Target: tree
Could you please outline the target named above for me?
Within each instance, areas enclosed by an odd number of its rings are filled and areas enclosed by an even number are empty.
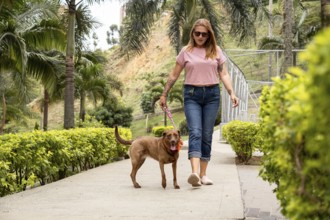
[[[330,0],[321,0],[321,21],[322,27],[326,27],[330,26]]]
[[[28,77],[31,76],[41,79],[45,86],[50,89],[53,83],[53,77],[48,73],[52,73],[48,68],[48,61],[44,53],[47,49],[60,48],[64,49],[63,42],[64,33],[61,28],[56,17],[58,6],[57,4],[53,4],[49,1],[42,3],[32,1],[27,8],[23,1],[16,1],[14,9],[8,9],[5,4],[2,8],[1,18],[6,22],[0,22],[0,47],[3,53],[0,54],[0,69],[8,74],[8,78],[0,83],[10,84],[14,82],[17,91],[7,92],[8,88],[2,91],[3,107],[10,98],[5,95],[15,94],[16,97],[20,97],[16,100],[22,105],[7,105],[3,109],[3,123],[6,119],[5,116],[11,117],[9,113],[4,112],[12,110],[11,106],[17,106],[22,108],[23,112],[27,113],[25,105],[31,100],[32,85]]]
[[[105,100],[109,93],[109,88],[107,85],[105,76],[103,74],[103,68],[102,63],[105,63],[105,58],[92,53],[84,53],[80,59],[76,64],[75,85],[77,93],[80,99],[80,108],[79,119],[83,121],[85,120],[85,116],[86,112],[85,108],[86,98],[89,97],[93,102],[96,107],[97,100],[101,98],[101,99]]]
[[[320,21],[318,11],[316,8],[317,3],[312,5],[311,3],[303,3],[299,1],[294,1],[294,21],[292,25],[293,35],[292,44],[295,49],[301,49],[305,47],[312,39],[316,32],[319,28]],[[285,48],[283,34],[281,37],[279,32],[277,35],[276,33],[271,36],[264,37],[259,41],[258,46],[259,49],[275,49],[282,50]],[[274,11],[274,19],[272,22],[274,25],[275,23],[282,27],[281,32],[283,32],[285,27],[283,24],[283,6],[282,9],[279,3],[278,6]],[[296,66],[296,51],[293,54],[293,65]]]
[[[68,7],[68,19],[67,38],[66,61],[66,66],[65,89],[64,112],[64,128],[67,129],[74,128],[74,65],[75,43],[75,35],[76,15],[77,9],[76,11],[77,4],[80,4],[84,1],[79,1],[76,5],[76,0],[65,0]],[[99,3],[104,0],[86,0],[88,4]]]
[[[115,33],[119,31],[118,28],[119,27],[115,24],[114,24],[109,27],[110,31],[107,31],[107,40],[106,38],[108,45],[114,45],[118,43],[118,41],[115,37]]]
[[[293,47],[292,42],[293,38],[293,34],[292,25],[294,23],[293,16],[293,1],[291,0],[284,0],[284,5],[283,3],[284,11],[283,9],[284,12],[283,17],[284,15],[283,29],[284,49],[284,55],[283,70],[281,75],[282,79],[284,77],[284,73],[288,70],[289,67],[293,65],[293,52],[292,54]]]
[[[99,41],[97,34],[94,32],[92,36],[93,40],[93,45],[95,50],[98,44],[98,39]]]

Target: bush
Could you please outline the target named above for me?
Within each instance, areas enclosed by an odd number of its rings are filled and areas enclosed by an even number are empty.
[[[81,129],[76,129],[44,132],[40,131],[4,135],[0,136],[0,196],[24,190],[29,186],[33,186],[38,182],[42,185],[65,177],[112,161],[127,154],[128,147],[120,144],[115,141],[114,130],[107,128],[93,128]],[[122,136],[128,139],[132,137],[129,129],[120,129]]]
[[[89,114],[94,117],[103,124],[107,127],[113,127],[115,124],[120,125],[126,127],[130,127],[131,123],[133,120],[133,115],[132,117],[133,110],[132,108],[128,108],[120,106],[120,105],[116,106],[112,106],[114,105],[110,103],[106,103],[102,106],[98,107],[93,111]]]
[[[215,124],[214,125],[216,126],[220,124],[221,122],[221,110],[219,110],[217,114],[216,121],[215,119]]]
[[[254,142],[259,128],[258,124],[251,122],[245,122],[236,120],[228,123],[223,126],[223,133],[222,133],[224,138],[232,147],[238,158],[239,162],[245,163],[249,162],[248,161],[252,156],[252,154],[255,148],[254,146]]]
[[[314,40],[300,56],[299,58],[307,63],[307,72],[297,68],[290,69],[291,75],[287,75],[285,79],[276,79],[273,88],[263,90],[260,114],[261,119],[260,124],[262,141],[262,148],[264,156],[260,175],[266,180],[277,185],[276,194],[281,204],[283,214],[292,220],[314,220],[329,219],[330,213],[330,150],[329,146],[330,140],[330,132],[329,128],[330,120],[330,70],[330,29],[328,28],[322,34],[317,36]]]
[[[179,130],[181,135],[184,136],[189,135],[189,131],[186,119],[182,120],[179,124]]]
[[[75,122],[76,126],[77,127],[82,128],[86,128],[90,127],[99,128],[105,127],[105,125],[101,122],[97,120],[96,119],[95,117],[91,116],[88,114],[86,114],[85,117],[85,121],[83,121],[80,119]]]
[[[158,127],[154,127],[152,130],[152,134],[153,132],[154,136],[159,137],[161,137],[164,131],[167,130],[173,129],[173,126],[166,126],[168,127],[160,126],[156,126]]]

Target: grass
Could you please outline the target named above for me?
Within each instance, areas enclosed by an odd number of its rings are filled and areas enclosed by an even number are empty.
[[[133,138],[135,138],[140,136],[151,135],[151,134],[147,132],[146,119],[142,119],[140,120],[134,120],[130,128],[132,132]],[[160,126],[164,125],[164,114],[159,114],[161,115],[149,116],[148,124],[148,127]],[[182,111],[178,111],[180,112],[176,112],[172,113],[173,119],[176,126],[179,127],[180,122],[184,120],[185,118],[184,112]],[[167,116],[167,126],[172,125],[171,122]]]

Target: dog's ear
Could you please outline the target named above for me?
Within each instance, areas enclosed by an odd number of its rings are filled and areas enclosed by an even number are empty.
[[[181,135],[180,130],[177,130],[179,137],[181,137]]]

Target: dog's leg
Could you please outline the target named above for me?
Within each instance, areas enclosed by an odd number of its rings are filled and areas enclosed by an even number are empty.
[[[173,182],[175,190],[176,189],[180,189],[180,187],[177,183],[177,176],[176,178],[177,174],[176,176],[177,166],[177,161],[176,161],[172,163],[173,178]]]
[[[164,168],[164,162],[160,161],[159,162],[161,172],[162,180],[162,186],[165,190],[166,186],[166,178]]]
[[[144,159],[146,158],[142,159],[138,161],[134,161],[134,163],[132,160],[132,171],[130,175],[134,186],[136,188],[141,188],[141,187],[136,181],[136,176],[138,169],[142,166],[146,159]]]

